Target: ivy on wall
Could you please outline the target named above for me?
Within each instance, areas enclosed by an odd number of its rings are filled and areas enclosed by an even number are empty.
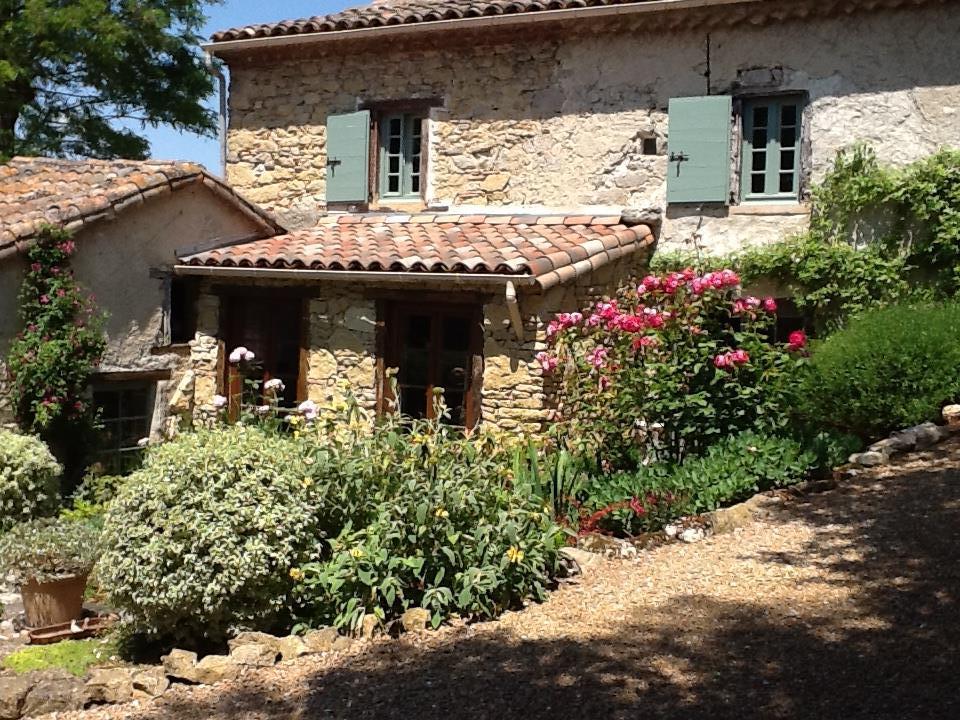
[[[811,225],[807,232],[770,246],[753,248],[731,258],[705,257],[693,263],[704,269],[734,266],[747,284],[763,279],[775,280],[789,291],[816,331],[827,334],[843,325],[845,319],[866,309],[905,299],[944,299],[960,293],[960,151],[945,149],[900,169],[883,167],[870,147],[859,145],[840,152],[823,181],[813,188]],[[665,269],[690,264],[691,258],[674,254],[654,257],[655,266]]]

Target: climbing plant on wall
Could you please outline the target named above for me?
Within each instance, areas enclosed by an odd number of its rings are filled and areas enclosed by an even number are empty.
[[[18,422],[23,430],[44,436],[54,448],[70,446],[70,439],[78,437],[78,430],[92,424],[94,412],[85,396],[91,372],[99,363],[105,348],[101,313],[97,310],[93,298],[84,292],[75,279],[69,262],[75,246],[68,232],[51,227],[44,227],[27,253],[28,266],[19,292],[19,312],[22,329],[11,345],[7,359],[7,374]]]
[[[899,169],[883,167],[870,147],[861,145],[839,152],[833,167],[813,190],[810,231],[771,246],[748,250],[734,258],[701,258],[699,263],[707,268],[734,265],[747,283],[763,278],[775,279],[791,291],[797,306],[806,312],[817,330],[830,332],[843,324],[845,319],[868,308],[904,299],[939,299],[956,296],[960,290],[960,151],[946,149]],[[681,267],[690,259],[667,255],[656,260],[660,268]]]

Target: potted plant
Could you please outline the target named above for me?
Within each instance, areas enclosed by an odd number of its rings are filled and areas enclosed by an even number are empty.
[[[30,520],[15,526],[0,538],[0,569],[7,573],[12,573],[21,590],[28,626],[36,628],[70,622],[80,617],[87,579],[100,553],[100,531],[88,522],[62,518]]]

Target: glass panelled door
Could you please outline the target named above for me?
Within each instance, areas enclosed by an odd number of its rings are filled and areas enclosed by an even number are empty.
[[[388,367],[397,367],[397,399],[401,413],[418,418],[429,418],[435,415],[433,399],[435,389],[441,388],[450,423],[471,427],[477,421],[476,404],[473,397],[475,364],[480,362],[480,330],[479,309],[469,306],[399,306],[393,308],[388,320],[389,342],[386,359]]]

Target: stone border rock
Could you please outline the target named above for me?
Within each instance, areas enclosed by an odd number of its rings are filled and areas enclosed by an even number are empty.
[[[60,669],[36,671],[20,675],[0,675],[0,720],[14,720],[57,711],[79,710],[94,704],[117,704],[160,697],[175,682],[207,685],[238,678],[248,668],[271,667],[278,662],[295,659],[306,655],[345,651],[352,647],[356,639],[342,635],[332,626],[308,631],[304,636],[293,635],[280,637],[260,632],[242,632],[228,642],[229,654],[198,657],[196,653],[176,648],[161,658],[161,666],[98,666],[91,669],[85,678],[78,678]],[[431,614],[427,609],[412,608],[391,626],[391,632],[419,632],[427,629]],[[357,638],[371,638],[382,633],[383,627],[371,617],[357,634]]]
[[[888,464],[896,455],[917,450],[924,450],[944,440],[960,431],[960,405],[948,405],[943,408],[942,413],[945,424],[939,426],[931,422],[927,422],[891,433],[889,437],[874,443],[864,452],[852,454],[848,460],[849,466],[858,467],[874,467]]]

